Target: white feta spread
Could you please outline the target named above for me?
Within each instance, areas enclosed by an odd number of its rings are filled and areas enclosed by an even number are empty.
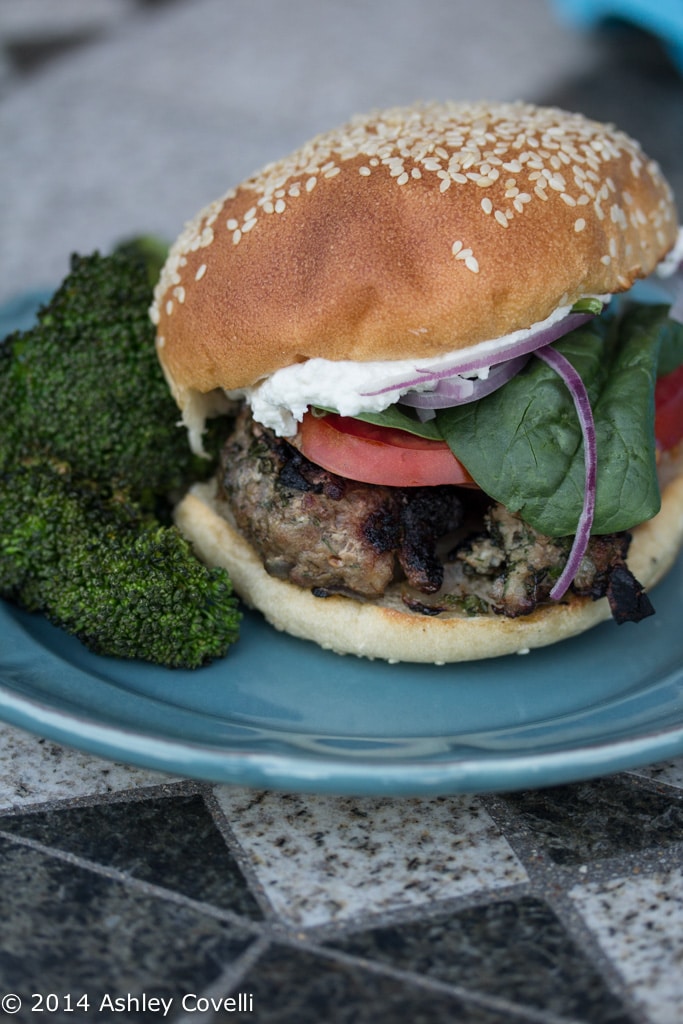
[[[679,229],[676,242],[673,247],[661,261],[655,269],[655,274],[661,278],[666,278],[670,277],[679,270],[683,261],[683,225]]]
[[[566,305],[558,308],[545,320],[525,329],[460,350],[433,358],[360,362],[348,360],[338,361],[315,358],[282,368],[255,386],[227,393],[229,398],[245,398],[250,405],[255,419],[281,436],[294,436],[307,409],[312,406],[334,409],[344,416],[355,416],[364,412],[380,412],[394,403],[407,391],[419,389],[414,386],[386,390],[389,386],[413,379],[418,372],[434,373],[462,363],[469,358],[491,354],[491,364],[495,363],[495,355],[550,327],[568,315],[573,307]],[[491,365],[463,375],[486,379]],[[429,383],[421,390],[427,390],[435,385]],[[598,296],[604,303],[610,296]]]

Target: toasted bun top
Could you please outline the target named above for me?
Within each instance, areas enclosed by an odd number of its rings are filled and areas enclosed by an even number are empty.
[[[441,355],[530,326],[585,295],[620,292],[651,271],[676,241],[677,221],[671,190],[656,166],[626,134],[577,114],[523,104],[425,104],[372,113],[316,138],[286,158],[267,167],[201,211],[174,243],[156,290],[152,316],[158,326],[158,353],[174,394],[182,408],[198,393],[249,386],[280,368],[313,357],[367,361]]]

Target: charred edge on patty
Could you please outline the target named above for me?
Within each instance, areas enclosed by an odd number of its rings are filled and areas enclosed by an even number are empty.
[[[450,486],[403,488],[365,484],[337,476],[309,461],[292,445],[255,421],[245,406],[222,452],[219,473],[219,498],[229,516],[259,554],[268,573],[310,590],[317,597],[341,594],[364,600],[379,600],[391,584],[400,583],[404,607],[416,614],[434,616],[449,612],[523,617],[549,601],[549,593],[565,562],[572,538],[546,538],[499,504],[486,501],[479,492]],[[575,594],[597,599],[606,595],[616,622],[637,621],[654,612],[648,598],[625,564],[631,535],[624,532],[593,537],[571,589]]]

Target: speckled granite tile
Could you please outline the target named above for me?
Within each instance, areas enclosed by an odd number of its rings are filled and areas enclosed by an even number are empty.
[[[39,738],[22,730],[0,723],[0,809],[25,806],[38,802],[118,791],[141,786],[159,785],[170,780],[168,775],[113,763]]]
[[[486,888],[491,889],[526,881],[527,873],[476,797],[463,797],[426,800],[356,799],[257,792],[218,787],[216,797],[276,911],[286,920],[297,925],[311,926],[404,905],[422,904]]]
[[[0,989],[20,994],[28,1010],[31,992],[87,994],[92,1004],[84,1019],[105,1024],[123,1019],[142,1024],[150,1020],[149,1014],[133,1009],[127,1014],[99,1007],[103,996],[147,995],[170,998],[201,990],[219,976],[251,943],[249,933],[176,902],[149,897],[111,879],[5,839],[0,839],[0,895],[2,926],[0,930]],[[49,1013],[50,1024],[74,1024],[76,1012]],[[26,1013],[24,1021],[40,1016]]]
[[[569,893],[607,955],[632,991],[635,1000],[642,1005],[652,1024],[679,1024],[683,1017],[683,874],[680,869],[667,874],[641,875],[611,880],[603,884],[595,883],[574,886]]]
[[[676,788],[683,789],[683,757],[669,761],[661,762],[654,765],[632,771],[631,774],[656,781]]]
[[[522,1024],[523,1019],[512,1010],[494,1010],[470,1004],[448,993],[430,991],[396,978],[374,973],[359,966],[339,962],[311,953],[274,945],[269,949],[241,982],[240,989],[252,993],[258,1024],[396,1024],[404,1021],[413,1024]],[[231,1021],[235,1016],[227,1013],[214,1017],[217,1022]]]
[[[504,795],[502,800],[518,813],[554,862],[560,865],[574,865],[597,859],[664,846],[683,841],[683,802],[642,788],[624,776],[615,776],[579,784]]]
[[[433,919],[376,928],[332,943],[335,948],[448,983],[591,1024],[627,1024],[631,1019],[594,967],[577,946],[551,908],[534,896],[483,904]]]
[[[139,800],[18,815],[0,815],[0,831],[31,838],[47,846],[52,846],[125,872],[133,877],[173,890],[191,898],[256,918],[262,916],[238,866],[228,849],[201,797],[196,795]]]

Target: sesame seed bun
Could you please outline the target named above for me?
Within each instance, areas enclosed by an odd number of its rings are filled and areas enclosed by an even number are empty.
[[[188,423],[197,419],[191,408],[201,394],[250,386],[280,368],[313,357],[367,361],[442,355],[530,326],[585,295],[618,293],[650,273],[675,242],[678,222],[670,189],[655,163],[624,133],[576,114],[524,104],[451,104],[397,108],[356,118],[339,129],[320,135],[292,155],[267,167],[204,209],[185,229],[172,248],[156,290],[152,316],[158,326],[159,355],[172,391]]]
[[[248,606],[258,608],[273,626],[292,635],[312,641],[339,654],[350,654],[394,662],[443,663],[475,660],[522,652],[552,644],[583,632],[611,617],[608,601],[569,595],[559,604],[540,606],[528,616],[512,619],[485,613],[469,617],[451,611],[434,618],[409,611],[401,601],[399,585],[393,585],[380,601],[364,602],[341,596],[318,598],[300,587],[268,575],[258,554],[224,517],[215,502],[215,484],[197,484],[176,508],[176,521],[182,533],[191,541],[199,557],[208,564],[227,568],[237,592]],[[676,454],[664,457],[662,468],[662,508],[656,517],[634,529],[627,565],[645,588],[652,588],[672,566],[683,542],[683,445]]]

